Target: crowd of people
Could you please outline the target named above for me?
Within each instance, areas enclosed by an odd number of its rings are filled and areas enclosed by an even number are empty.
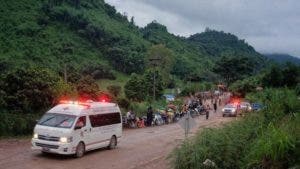
[[[123,122],[130,128],[137,128],[135,127],[142,128],[148,126],[166,124],[178,121],[182,117],[189,112],[192,117],[199,115],[205,115],[207,120],[209,118],[210,112],[216,113],[218,108],[224,101],[222,98],[223,93],[214,93],[214,94],[206,92],[199,92],[184,99],[184,102],[180,109],[178,107],[171,103],[167,105],[165,110],[154,110],[151,105],[147,109],[147,115],[142,117],[137,117],[133,111],[129,110],[126,115]]]

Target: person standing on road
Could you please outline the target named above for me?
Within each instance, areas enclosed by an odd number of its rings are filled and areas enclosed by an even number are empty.
[[[153,111],[151,106],[149,106],[147,112],[147,125],[150,126],[152,125],[153,115]]]
[[[129,110],[126,115],[127,119],[130,119],[132,115],[132,110]]]
[[[207,121],[209,117],[209,113],[210,107],[208,103],[207,106],[205,108],[206,115],[206,119]]]
[[[215,98],[213,104],[214,109],[214,113],[216,113],[217,109],[217,98]]]

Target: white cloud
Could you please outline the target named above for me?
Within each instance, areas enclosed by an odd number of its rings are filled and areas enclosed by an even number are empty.
[[[244,39],[251,45],[255,47],[258,51],[270,53],[275,52],[288,53],[293,55],[300,56],[300,1],[296,0],[253,0],[249,1],[243,0],[105,0],[116,8],[121,13],[126,12],[130,16],[134,16],[137,25],[143,27],[154,19],[160,23],[167,26],[169,32],[182,36],[186,36],[204,31],[205,27],[232,33],[237,35],[239,38]]]

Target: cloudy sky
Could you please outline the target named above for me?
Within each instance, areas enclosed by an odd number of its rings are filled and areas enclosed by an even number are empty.
[[[258,51],[264,53],[287,53],[300,57],[300,0],[104,0],[108,3],[116,7],[117,11],[121,13],[126,13],[128,17],[134,16],[135,21],[138,26],[143,27],[153,20],[155,20],[162,24],[167,26],[169,32],[177,35],[186,36],[204,31],[206,27],[217,30],[221,30],[235,34],[240,38],[244,39]]]

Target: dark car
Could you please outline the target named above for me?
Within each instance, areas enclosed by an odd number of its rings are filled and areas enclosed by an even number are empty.
[[[258,103],[252,103],[252,107],[251,105],[253,111],[260,111],[264,106],[262,104]]]

